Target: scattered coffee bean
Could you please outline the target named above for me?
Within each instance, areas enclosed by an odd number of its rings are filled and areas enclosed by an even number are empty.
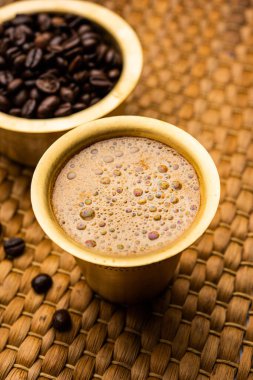
[[[5,241],[4,241],[3,245],[6,256],[9,259],[13,259],[22,255],[25,249],[25,243],[23,239],[18,237],[13,237],[9,239]]]
[[[21,14],[12,19],[0,25],[0,111],[19,117],[30,118],[49,118],[66,116],[82,110],[95,104],[111,91],[119,78],[122,70],[122,57],[116,43],[105,30],[88,20],[71,14],[51,13],[40,13],[31,15]]]
[[[49,290],[52,285],[52,279],[48,274],[44,274],[42,273],[33,278],[32,282],[32,286],[36,293],[40,294],[45,293]]]
[[[53,316],[52,324],[55,329],[61,332],[62,332],[66,331],[70,329],[72,324],[70,313],[65,309],[60,309],[55,312]]]

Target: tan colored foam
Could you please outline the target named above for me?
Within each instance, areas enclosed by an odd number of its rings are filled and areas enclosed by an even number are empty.
[[[190,163],[173,149],[162,143],[144,138],[130,137],[123,137],[101,141],[83,150],[70,159],[57,177],[52,197],[53,208],[57,219],[64,230],[75,240],[85,246],[103,252],[119,254],[140,254],[169,245],[187,230],[192,223],[199,209],[200,199],[199,182],[196,172]]]

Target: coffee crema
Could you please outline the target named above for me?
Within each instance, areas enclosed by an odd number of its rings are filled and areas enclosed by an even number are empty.
[[[68,235],[83,246],[99,252],[118,255],[142,254],[169,246],[183,234],[194,221],[200,206],[200,187],[198,177],[192,165],[174,149],[158,141],[139,137],[120,137],[105,140],[95,143],[81,151],[70,159],[61,171],[56,179],[52,195],[52,204],[55,215],[59,223]]]

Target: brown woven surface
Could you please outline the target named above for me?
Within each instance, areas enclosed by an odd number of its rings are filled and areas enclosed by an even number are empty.
[[[197,243],[183,254],[177,276],[163,295],[150,304],[126,308],[113,305],[101,300],[92,294],[71,256],[61,252],[43,233],[34,219],[29,196],[29,188],[32,171],[0,157],[0,219],[4,226],[4,236],[22,235],[27,243],[26,254],[12,262],[3,259],[2,247],[0,253],[0,379],[91,379],[116,380],[141,379],[188,380],[225,379],[252,380],[253,322],[252,296],[253,292],[253,151],[252,133],[253,115],[253,2],[248,0],[109,0],[102,3],[118,12],[134,26],[141,38],[145,54],[145,65],[141,82],[128,104],[126,112],[160,118],[182,127],[199,139],[209,151],[217,164],[221,178],[222,191],[220,208],[209,229]],[[57,333],[50,327],[51,317],[56,307],[70,309],[74,325],[70,333]],[[54,286],[45,297],[35,294],[31,288],[31,280],[40,270],[53,276]]]

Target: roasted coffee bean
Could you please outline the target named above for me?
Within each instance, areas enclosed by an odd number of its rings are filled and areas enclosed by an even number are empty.
[[[38,89],[37,88],[33,88],[32,90],[31,88],[30,95],[30,96],[32,99],[39,100],[41,99],[41,95]]]
[[[77,103],[73,105],[73,109],[77,112],[78,111],[85,110],[83,109],[87,108],[86,104],[82,102],[83,103],[79,102],[81,103]]]
[[[10,92],[15,92],[21,88],[23,84],[23,80],[19,78],[15,78],[17,79],[14,79],[10,82],[9,83],[7,89]]]
[[[108,79],[104,78],[95,77],[91,77],[90,80],[90,84],[91,82],[92,86],[98,89],[107,89],[111,87],[112,85],[112,84]]]
[[[29,87],[33,87],[34,86],[36,81],[32,79],[28,80],[27,80],[24,82],[27,88],[28,87],[29,89]]]
[[[88,72],[85,70],[83,71],[78,72],[73,75],[74,80],[79,83],[82,82],[84,82],[88,77]]]
[[[56,96],[49,96],[45,98],[40,104],[37,111],[37,116],[40,118],[46,118],[50,116],[51,116],[58,106],[60,102],[60,99]]]
[[[65,26],[66,24],[66,23],[63,17],[59,17],[60,16],[56,17],[53,17],[51,21],[53,26],[58,27]]]
[[[98,44],[98,40],[95,38],[87,38],[83,39],[82,37],[82,44],[85,49],[85,51],[89,52],[95,50]]]
[[[48,76],[50,77],[46,78],[41,78],[36,81],[36,85],[38,89],[44,92],[49,94],[53,94],[57,92],[59,90],[60,86],[60,84],[57,78]]]
[[[57,117],[61,117],[66,116],[71,114],[72,108],[71,104],[69,103],[65,103],[61,104],[59,108],[54,112],[54,116]]]
[[[6,63],[5,59],[1,56],[0,57],[0,68],[1,68],[5,67]]]
[[[81,56],[79,55],[77,56],[70,62],[69,67],[69,72],[73,72],[79,69],[82,65],[83,61]]]
[[[0,74],[0,85],[6,86],[7,85],[13,80],[13,74],[12,76],[11,72],[7,71],[1,71]]]
[[[96,97],[92,99],[90,103],[90,107],[91,106],[95,104],[99,101],[100,101],[100,98]]]
[[[6,57],[9,58],[15,59],[19,54],[20,56],[20,51],[18,47],[9,47],[11,48],[7,49],[6,53]]]
[[[22,255],[25,249],[25,243],[23,239],[18,237],[13,237],[5,241],[3,245],[6,256],[9,259],[13,259]]]
[[[21,115],[21,109],[17,108],[12,108],[11,110],[10,108],[9,114],[13,116],[20,117]]]
[[[74,48],[64,52],[64,57],[68,59],[70,59],[76,56],[77,55],[82,54],[83,52],[83,48],[81,47],[78,47]]]
[[[96,39],[98,42],[100,39],[100,38],[97,32],[93,31],[89,31],[91,32],[88,32],[84,34],[82,34],[81,39],[83,40],[87,39],[85,40],[90,39]]]
[[[104,44],[100,44],[97,48],[96,53],[98,63],[99,62],[103,61],[106,54],[108,50],[108,46]]]
[[[44,61],[49,65],[53,64],[55,59],[55,53],[53,52],[51,52],[44,55]]]
[[[48,32],[44,32],[37,35],[34,42],[35,46],[42,49],[46,47],[51,39],[52,38],[52,34]]]
[[[18,15],[12,20],[3,23],[0,28],[0,110],[9,114],[26,118],[36,117],[40,118],[63,117],[82,110],[102,99],[113,87],[121,74],[122,63],[120,54],[117,47],[105,30],[85,19],[70,14],[50,13],[38,13],[40,14]]]
[[[15,106],[19,106],[18,107],[23,105],[26,101],[28,97],[28,94],[26,89],[23,89],[19,91],[13,98],[13,104],[14,102]]]
[[[22,55],[17,56],[14,61],[14,63],[13,61],[14,66],[17,70],[23,68],[24,65],[26,60],[26,56],[24,54],[20,54]]]
[[[15,27],[12,26],[12,27],[7,28],[5,32],[5,36],[12,40],[14,40],[15,36]]]
[[[30,99],[26,101],[26,102],[23,106],[21,112],[22,116],[28,118],[32,116],[35,110],[36,106],[36,100],[32,99]]]
[[[80,25],[80,24],[83,20],[81,17],[77,16],[78,17],[74,17],[74,19],[69,23],[69,27],[71,28],[75,28]]]
[[[55,312],[53,316],[52,323],[53,327],[57,330],[61,332],[63,332],[71,329],[72,323],[70,313],[65,309],[60,309]]]
[[[8,111],[10,107],[10,103],[7,98],[6,96],[0,94],[0,111],[2,112],[6,112]]]
[[[17,37],[15,42],[17,46],[21,46],[25,43],[27,38],[25,34],[23,33],[24,34],[19,34]]]
[[[0,54],[5,54],[6,51],[10,45],[10,41],[9,38],[7,38],[9,39],[5,38],[1,40],[0,43]]]
[[[63,50],[68,50],[73,48],[77,46],[80,42],[80,40],[78,36],[74,36],[69,39],[65,41],[62,47],[63,47]]]
[[[118,67],[120,67],[122,64],[122,59],[120,55],[120,53],[119,55],[116,51],[114,58],[114,62],[112,63]]]
[[[51,25],[51,18],[48,14],[42,13],[40,14],[38,14],[38,16],[37,20],[40,27],[41,32],[42,31],[45,31],[49,29]]]
[[[68,102],[73,102],[75,95],[74,96],[74,91],[70,88],[66,87],[62,87],[60,91],[60,95],[62,100]]]
[[[115,57],[115,53],[114,49],[110,48],[107,52],[105,56],[105,62],[110,65],[111,64],[113,64]]]
[[[32,286],[36,293],[41,294],[46,293],[51,287],[53,283],[52,278],[47,274],[42,273],[33,278],[32,282]]]
[[[16,38],[19,38],[19,35],[23,35],[24,33],[27,37],[31,37],[33,36],[33,32],[31,28],[29,26],[25,25],[20,25],[15,28],[15,34]]]
[[[79,35],[82,35],[89,32],[92,32],[92,30],[91,26],[86,24],[87,25],[81,25],[78,30]]]
[[[81,100],[87,105],[89,105],[89,104],[91,100],[91,95],[87,93],[88,94],[85,94],[81,96]]]
[[[63,50],[61,46],[57,46],[60,45],[62,42],[62,36],[55,36],[50,42],[50,47],[55,46],[61,49],[62,50]]]
[[[61,57],[56,57],[56,61],[57,65],[59,68],[63,68],[64,69],[68,67],[68,61],[65,59]]]
[[[18,14],[13,21],[12,20],[13,25],[19,25],[28,24],[32,24],[32,17],[28,16],[30,15],[22,14]]]
[[[120,70],[118,69],[113,69],[109,71],[108,74],[108,78],[112,79],[110,80],[118,79],[120,75]]]
[[[30,70],[28,69],[23,72],[23,76],[26,80],[27,79],[33,78],[33,72]]]
[[[90,78],[100,78],[105,79],[106,77],[106,75],[104,71],[102,70],[93,69],[91,70],[90,71]]]
[[[38,66],[41,61],[43,56],[43,52],[42,49],[38,48],[34,48],[30,50],[26,58],[26,60],[25,64],[27,68],[32,68],[32,69]]]

